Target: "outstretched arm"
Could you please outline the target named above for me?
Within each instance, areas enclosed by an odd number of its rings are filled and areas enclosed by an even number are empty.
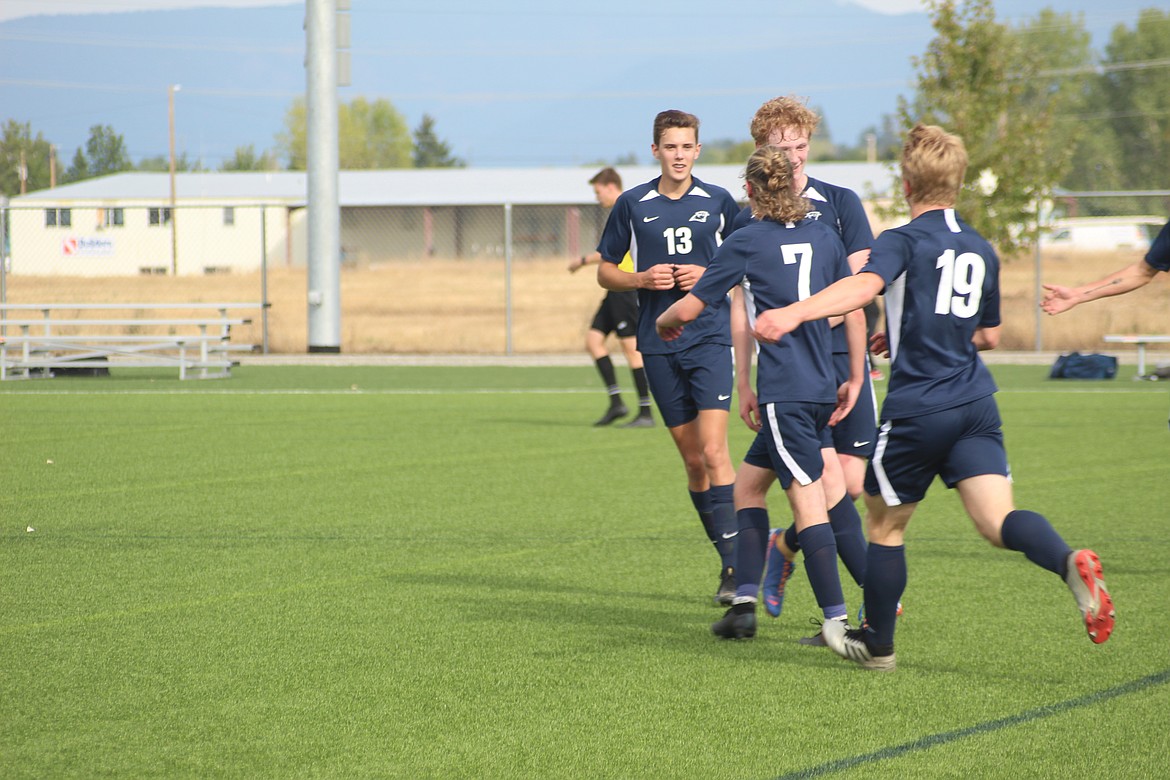
[[[791,332],[805,322],[826,318],[835,315],[845,315],[866,305],[884,288],[884,280],[875,273],[865,272],[841,279],[818,293],[786,307],[766,311],[757,316],[754,334],[758,340],[774,344],[784,335]]]
[[[1124,294],[1147,284],[1160,272],[1143,260],[1138,261],[1096,281],[1077,287],[1043,284],[1047,292],[1040,307],[1051,316],[1068,310],[1078,305],[1102,298]]]
[[[695,320],[707,305],[693,294],[689,293],[677,301],[658,317],[656,321],[656,328],[661,338],[665,341],[672,341],[680,336],[685,325]]]
[[[574,273],[587,265],[601,262],[601,257],[599,251],[594,251],[589,254],[583,256],[578,260],[572,260],[568,265],[568,270],[572,273]]]

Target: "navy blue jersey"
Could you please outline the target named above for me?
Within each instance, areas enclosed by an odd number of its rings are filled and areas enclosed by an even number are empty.
[[[1145,262],[1158,271],[1170,271],[1170,220],[1162,228],[1153,242],[1145,257]]]
[[[692,293],[709,306],[722,301],[729,290],[746,279],[748,311],[752,321],[760,312],[789,305],[818,292],[839,279],[849,276],[850,271],[841,242],[833,230],[825,223],[806,219],[794,225],[785,225],[767,219],[756,221],[737,231],[725,242]],[[836,403],[837,387],[830,345],[830,329],[826,320],[817,320],[802,325],[775,344],[760,344],[757,378],[757,395],[760,403],[789,402]]]
[[[904,226],[883,232],[875,242],[869,262],[861,271],[875,273],[885,281],[887,333],[891,359],[888,391],[880,413],[883,421],[912,417],[952,408],[995,393],[995,383],[971,340],[977,328],[1000,325],[999,261],[993,247],[951,209],[937,209],[923,213]]]
[[[739,207],[727,190],[692,177],[692,186],[682,198],[673,200],[658,193],[660,177],[621,193],[610,213],[598,247],[603,261],[619,263],[628,251],[637,273],[659,264],[693,265],[706,267],[731,228]],[[659,315],[686,294],[677,288],[670,290],[638,290],[639,314],[637,337],[638,349],[644,354],[667,354],[681,351],[699,343],[731,344],[729,310],[726,304],[709,306],[697,320],[685,329],[681,338],[666,343],[657,335],[656,322]]]
[[[852,190],[809,177],[801,196],[809,199],[811,207],[806,218],[824,222],[835,229],[845,248],[846,256],[872,247],[874,239],[870,225],[859,196]],[[833,328],[833,353],[848,353],[848,346],[843,327]],[[737,229],[753,221],[749,207],[742,210],[733,224],[733,229]]]

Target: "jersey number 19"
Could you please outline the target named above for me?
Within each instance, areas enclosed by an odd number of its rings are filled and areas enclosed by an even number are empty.
[[[975,316],[979,310],[982,293],[982,285],[986,271],[984,259],[976,253],[968,252],[956,255],[955,250],[949,249],[937,258],[936,268],[941,270],[936,299],[935,313],[941,315],[952,314],[963,319]]]

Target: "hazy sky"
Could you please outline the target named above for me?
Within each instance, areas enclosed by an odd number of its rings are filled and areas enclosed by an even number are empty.
[[[761,101],[781,93],[804,95],[823,116],[834,143],[856,144],[861,134],[895,110],[897,98],[913,90],[912,58],[921,55],[932,34],[922,0],[831,0],[763,4],[745,0],[717,3],[706,0],[596,0],[575,6],[538,0],[432,0],[410,4],[395,0],[351,0],[353,80],[338,99],[389,99],[412,129],[428,114],[454,153],[476,166],[577,165],[635,155],[641,163],[650,160],[646,124],[663,107],[683,108],[701,116],[705,141],[746,139],[748,119]],[[124,136],[134,161],[167,154],[167,85],[182,84],[175,101],[177,150],[214,169],[245,144],[260,152],[273,148],[291,102],[305,93],[303,0],[0,0],[0,119],[27,122],[68,157],[85,142],[93,125],[108,125]],[[1079,15],[1100,51],[1115,24],[1132,28],[1141,9],[1166,4],[1163,0],[993,0],[997,22],[1025,24],[1047,6]],[[233,16],[185,13],[193,8],[246,8]],[[199,24],[199,18],[248,18],[248,23]],[[171,13],[106,16],[150,10]]]
[[[209,7],[251,7],[296,4],[277,0],[4,0],[0,5],[0,21],[27,16],[53,14],[81,14]],[[877,12],[895,14],[918,11],[923,9],[921,0],[845,0],[845,4],[854,4]],[[386,2],[386,0],[350,0],[353,5]]]
[[[3,0],[0,4],[0,21],[36,15],[108,13],[205,7],[247,7],[285,5],[292,3],[269,0]]]

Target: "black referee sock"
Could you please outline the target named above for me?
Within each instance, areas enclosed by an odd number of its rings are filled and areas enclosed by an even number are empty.
[[[640,414],[649,414],[651,402],[650,393],[648,382],[644,368],[632,368],[631,371],[639,398]]]
[[[595,363],[598,370],[610,396],[611,406],[620,406],[621,402],[619,389],[613,364],[609,354],[595,360]]]

